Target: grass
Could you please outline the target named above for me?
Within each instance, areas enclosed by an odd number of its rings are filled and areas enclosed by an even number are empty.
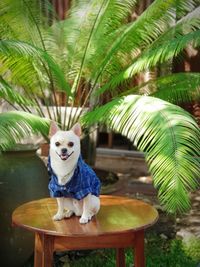
[[[146,237],[147,241],[145,247],[146,263],[146,267],[197,267],[198,263],[200,263],[200,239],[194,239],[186,245],[180,240],[176,239],[166,240],[152,234],[148,234]],[[115,267],[115,251],[112,249],[107,249],[105,250],[100,250],[72,252],[57,254],[54,259],[55,259],[55,263],[54,267]],[[133,257],[131,249],[126,249],[126,267],[133,266]],[[33,262],[28,262],[30,263],[23,267],[33,267]]]
[[[152,236],[153,237],[149,237],[147,247],[146,246],[147,267],[197,267],[198,262],[200,262],[200,253],[198,258],[195,255],[197,248],[197,246],[193,247],[193,250],[189,251],[182,241],[182,240],[177,239],[167,240],[161,239],[160,237]]]

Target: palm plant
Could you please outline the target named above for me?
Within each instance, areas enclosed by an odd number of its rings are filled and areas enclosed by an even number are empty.
[[[2,113],[0,117],[0,121],[5,123],[0,125],[0,134],[3,138],[0,147],[4,149],[31,130],[41,133],[45,136],[48,122],[46,118],[57,120],[62,129],[68,129],[77,120],[81,119],[86,127],[98,123],[105,123],[112,129],[121,133],[129,138],[144,153],[162,204],[169,211],[186,211],[189,207],[189,200],[188,191],[196,189],[199,168],[200,134],[199,129],[193,118],[186,112],[174,104],[182,101],[199,98],[200,73],[184,73],[172,74],[155,78],[151,73],[157,67],[175,58],[189,45],[197,48],[200,43],[200,25],[198,0],[155,0],[134,22],[129,19],[136,7],[137,0],[127,0],[123,1],[115,0],[79,0],[73,2],[67,19],[63,21],[56,21],[53,9],[44,0],[38,8],[38,1],[20,0],[2,0],[0,4],[1,15],[0,68],[1,77],[0,82],[1,89],[0,96],[14,107],[24,112]],[[56,104],[56,89],[66,92],[67,97],[65,107],[61,108]],[[145,74],[147,71],[151,79],[136,86],[133,81],[138,74]],[[110,93],[112,100],[104,105],[100,104],[103,95]],[[49,17],[44,16],[44,10],[48,11]],[[54,108],[51,107],[53,98]],[[40,99],[44,101],[42,107]],[[26,130],[22,130],[25,124]]]

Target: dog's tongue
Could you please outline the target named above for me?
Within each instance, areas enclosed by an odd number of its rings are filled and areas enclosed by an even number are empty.
[[[63,160],[67,160],[68,156],[66,155],[61,155],[61,159]]]

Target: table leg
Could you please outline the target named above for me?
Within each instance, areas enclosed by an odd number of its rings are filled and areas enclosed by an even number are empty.
[[[144,246],[144,230],[140,230],[142,231],[135,232],[135,236],[134,249],[134,267],[145,267],[145,263]]]
[[[40,242],[41,244],[40,235],[36,233],[35,234],[35,243],[34,258],[34,267],[42,266],[42,257],[41,246]]]
[[[53,265],[53,260],[54,242],[54,237],[40,233],[36,233],[35,236],[35,248],[34,263],[34,267],[52,267]]]
[[[117,248],[116,251],[116,267],[123,267],[127,266],[125,264],[125,255],[124,248]]]

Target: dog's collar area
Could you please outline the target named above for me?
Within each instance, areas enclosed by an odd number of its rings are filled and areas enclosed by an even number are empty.
[[[66,183],[66,179],[67,179],[71,176],[72,176],[77,166],[74,166],[74,167],[71,171],[61,178],[61,180],[65,185]]]
[[[60,158],[60,159],[64,161],[68,159],[74,152],[73,150],[70,154],[65,153],[67,154],[58,154],[56,151],[56,153]]]

